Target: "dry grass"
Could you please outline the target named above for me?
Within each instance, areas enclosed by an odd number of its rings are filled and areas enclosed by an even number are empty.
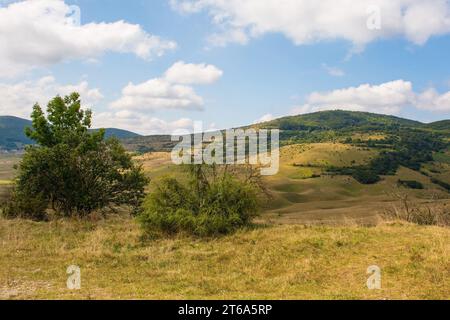
[[[12,180],[15,174],[14,168],[13,170],[14,165],[18,164],[20,160],[20,157],[11,155],[0,154],[0,180]]]
[[[184,237],[147,242],[141,241],[141,231],[131,218],[117,217],[97,222],[59,221],[40,223],[0,220],[0,298],[51,299],[108,299],[322,299],[450,299],[450,228],[424,227],[402,223],[386,224],[371,228],[353,226],[335,227],[277,226],[244,231],[216,240],[197,240]],[[372,291],[366,288],[366,267],[376,264],[383,269],[382,290]],[[72,292],[66,288],[66,268],[71,264],[80,265],[82,274],[82,290]]]
[[[376,156],[377,152],[372,150],[365,150],[365,149],[338,143],[313,143],[311,144],[302,144],[286,146],[282,148],[280,153],[281,159],[281,163],[291,165],[293,164],[305,166],[313,166],[328,167],[330,166],[343,167],[355,165],[362,165],[366,163]]]
[[[393,192],[392,196],[398,200],[390,207],[386,209],[383,216],[387,221],[400,220],[421,225],[432,225],[444,227],[450,227],[450,206],[448,201],[438,201],[433,199],[427,202],[420,203],[411,199],[409,194],[404,192]]]

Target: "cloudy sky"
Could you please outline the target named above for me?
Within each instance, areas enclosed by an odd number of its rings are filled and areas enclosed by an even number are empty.
[[[0,0],[0,115],[12,115],[28,118],[34,103],[39,102],[44,106],[51,97],[77,91],[81,93],[84,105],[93,109],[95,126],[124,128],[143,134],[170,133],[177,129],[191,129],[194,121],[203,121],[205,129],[239,126],[283,116],[332,109],[345,109],[397,115],[426,122],[450,118],[450,1],[440,0],[156,0],[149,1],[137,0],[34,0],[20,1]]]

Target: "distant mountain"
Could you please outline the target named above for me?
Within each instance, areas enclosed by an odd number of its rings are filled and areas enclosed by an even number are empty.
[[[129,138],[140,137],[140,135],[126,130],[114,128],[105,128],[105,137],[107,138],[111,137],[115,137],[118,139],[125,139]],[[93,129],[96,130],[98,129]]]
[[[22,149],[24,145],[30,144],[33,142],[25,136],[24,132],[24,128],[31,125],[31,121],[11,116],[0,116],[0,149],[9,150]]]
[[[441,121],[430,124],[426,124],[416,121],[393,116],[363,112],[359,112],[337,110],[333,111],[325,111],[280,118],[268,122],[242,127],[245,128],[256,128],[277,129],[281,130],[280,140],[284,143],[302,143],[328,141],[333,140],[337,138],[348,137],[355,133],[394,133],[401,129],[412,130],[430,130],[439,132],[444,131],[450,133],[450,120]],[[132,138],[123,140],[125,147],[129,150],[146,152],[151,151],[170,151],[176,143],[171,142],[170,136],[162,136],[153,136]]]
[[[32,121],[12,116],[0,116],[0,150],[5,150],[10,151],[15,150],[19,150],[23,149],[25,145],[28,145],[34,143],[29,139],[27,138],[24,132],[26,127],[30,127]],[[135,133],[128,131],[120,129],[112,128],[107,128],[105,133],[106,137],[116,136],[119,139],[124,139],[128,138],[139,137],[139,135]]]
[[[393,116],[363,112],[357,112],[337,110],[335,111],[326,111],[294,116],[285,117],[262,123],[245,127],[264,128],[276,128],[281,130],[281,141],[288,141],[308,142],[315,141],[329,140],[331,135],[345,136],[352,133],[361,132],[394,132],[400,128],[407,129],[434,131],[450,134],[450,119],[427,124],[416,121]],[[141,152],[158,151],[170,151],[176,143],[171,141],[171,137],[167,135],[142,136],[129,131],[109,127],[106,131],[106,136],[114,136],[120,139],[128,150]],[[0,116],[0,149],[7,150],[22,149],[24,145],[32,143],[24,134],[24,128],[31,125],[31,121],[9,116]]]
[[[273,128],[278,128],[282,130],[315,130],[319,129],[326,130],[352,130],[360,128],[367,129],[382,129],[388,127],[410,127],[417,128],[425,126],[420,122],[388,115],[376,114],[365,112],[358,112],[338,110],[334,111],[325,111],[295,116],[285,117],[257,125],[258,127]]]

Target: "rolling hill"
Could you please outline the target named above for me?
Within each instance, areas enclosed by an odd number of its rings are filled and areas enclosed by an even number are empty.
[[[356,112],[350,111],[336,110],[334,111],[325,111],[301,115],[280,118],[272,121],[260,124],[257,126],[268,128],[279,128],[282,130],[332,130],[377,129],[389,127],[411,127],[416,128],[426,126],[420,122],[387,115],[376,114],[364,112]]]
[[[32,144],[32,141],[25,136],[24,132],[25,128],[31,126],[31,121],[29,120],[11,116],[0,116],[0,150],[4,150],[8,151],[19,150],[23,149],[25,145]],[[139,137],[139,135],[135,133],[128,131],[120,129],[112,128],[106,128],[106,137],[116,136],[119,139],[123,139],[135,137]]]
[[[376,225],[380,216],[403,208],[399,200],[407,195],[408,205],[417,210],[447,210],[450,198],[450,134],[447,120],[429,124],[397,117],[357,112],[335,111],[317,113],[287,117],[247,127],[266,128],[281,128],[280,169],[278,174],[264,178],[265,185],[270,195],[270,199],[263,209],[260,222],[282,224],[339,224],[347,222],[359,224]],[[156,184],[160,177],[170,176],[177,177],[183,174],[182,169],[172,164],[170,157],[171,143],[170,136],[152,136],[127,139],[123,141],[129,150],[142,151],[143,155],[135,158],[142,164],[148,175]]]
[[[17,149],[21,149],[25,145],[32,143],[32,141],[26,137],[24,133],[24,129],[31,124],[31,121],[15,117],[9,116],[0,116],[0,149],[10,150]]]
[[[322,142],[340,140],[344,140],[350,136],[355,137],[355,135],[362,134],[365,139],[373,139],[377,137],[382,139],[385,134],[390,133],[396,133],[402,130],[417,130],[430,131],[450,137],[450,120],[446,120],[428,124],[417,121],[386,115],[376,114],[364,112],[358,112],[337,110],[335,111],[325,111],[308,114],[285,117],[271,121],[243,127],[241,128],[254,128],[281,129],[281,134],[280,138],[283,145],[298,143]],[[153,136],[143,136],[127,138],[123,140],[124,145],[130,150],[135,151],[168,151],[172,149],[175,144],[168,135],[155,135]]]
[[[431,129],[438,130],[443,130],[450,131],[450,120],[445,120],[441,121],[435,122],[428,124],[427,123],[427,127]]]
[[[427,124],[412,120],[392,116],[362,112],[335,110],[337,111],[326,111],[294,116],[284,117],[267,122],[245,127],[264,128],[277,128],[282,131],[281,140],[292,144],[292,140],[303,142],[317,142],[330,140],[330,135],[346,136],[350,134],[361,133],[391,132],[404,128],[433,131],[444,133],[450,133],[450,119]],[[129,131],[113,128],[106,128],[106,137],[114,136],[122,140],[125,146],[132,151],[170,151],[175,144],[169,135],[162,135],[142,136]],[[0,150],[14,150],[21,149],[26,145],[32,143],[24,134],[24,128],[31,125],[31,121],[11,116],[0,116]]]

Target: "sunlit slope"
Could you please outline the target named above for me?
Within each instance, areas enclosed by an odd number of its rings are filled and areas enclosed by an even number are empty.
[[[143,242],[140,229],[132,218],[112,217],[95,223],[87,221],[57,221],[49,223],[36,223],[18,220],[12,221],[0,220],[0,295],[0,299],[367,299],[450,299],[449,278],[450,228],[423,227],[399,223],[374,227],[275,226],[241,231],[232,235],[209,241],[203,241],[183,237]],[[366,269],[372,265],[378,265],[382,271],[382,290],[368,290]],[[81,290],[67,290],[67,267],[74,264],[81,268]]]
[[[280,171],[277,175],[264,178],[270,192],[270,196],[264,207],[260,221],[275,223],[318,223],[333,224],[352,223],[375,224],[379,219],[381,214],[398,200],[393,197],[393,193],[400,192],[409,195],[411,200],[422,203],[427,201],[442,202],[450,202],[450,194],[442,188],[431,182],[431,178],[417,171],[401,167],[395,176],[384,176],[381,182],[371,185],[364,185],[348,176],[334,176],[327,173],[327,168],[363,165],[375,158],[379,151],[375,149],[363,148],[337,143],[315,143],[307,144],[293,145],[282,147],[280,153]],[[170,153],[152,153],[135,158],[142,163],[148,175],[153,179],[153,183],[157,183],[159,177],[170,175],[180,177],[181,168],[171,164]],[[428,165],[430,170],[437,172],[436,167],[440,169],[439,173],[430,173],[444,179],[449,175],[450,170],[444,162],[435,162]],[[424,190],[414,190],[398,186],[398,180],[413,180],[423,184]],[[442,154],[436,157],[444,158],[447,154]]]
[[[428,201],[441,202],[449,202],[450,194],[444,189],[433,183],[429,177],[420,172],[401,167],[395,176],[384,176],[381,182],[371,185],[364,185],[348,176],[335,176],[327,173],[327,168],[364,165],[376,156],[378,151],[366,148],[360,148],[337,143],[323,143],[319,144],[307,144],[286,146],[281,149],[281,163],[279,175],[266,178],[271,192],[271,198],[267,205],[262,220],[276,223],[324,223],[328,224],[348,222],[374,224],[378,221],[386,209],[398,200],[393,195],[397,193],[408,194],[411,200],[423,203]],[[398,180],[416,181],[423,184],[424,190],[416,190],[404,188],[398,185]],[[445,179],[450,171],[446,164],[438,162],[430,165],[442,168],[438,176]]]
[[[362,165],[367,163],[377,155],[377,152],[372,150],[352,146],[339,143],[314,143],[310,144],[301,144],[286,146],[282,148],[280,154],[282,163],[284,167],[289,166],[299,166],[322,167],[324,168],[332,166],[337,167],[345,167],[355,165]]]

